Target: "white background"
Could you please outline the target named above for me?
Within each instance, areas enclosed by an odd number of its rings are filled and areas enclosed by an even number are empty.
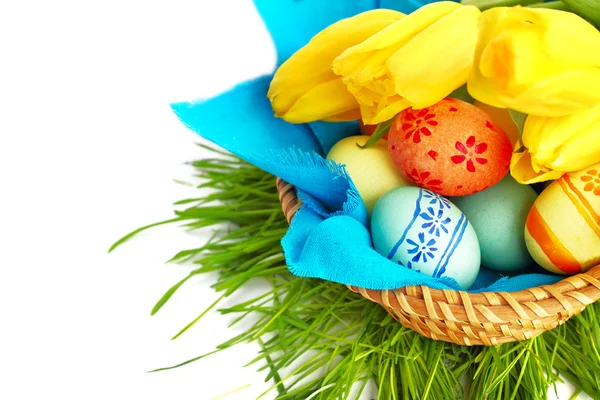
[[[166,289],[185,275],[189,267],[163,264],[178,250],[199,246],[204,237],[187,234],[174,226],[152,230],[108,256],[105,251],[118,237],[139,226],[171,217],[172,202],[198,193],[171,180],[188,179],[192,171],[182,163],[202,157],[203,152],[194,145],[200,139],[181,125],[169,109],[169,102],[213,96],[237,83],[273,70],[276,56],[267,32],[250,0],[136,1],[104,1],[96,2],[0,2],[0,399],[210,399],[242,386],[251,385],[225,399],[253,399],[270,387],[253,367],[241,368],[256,355],[257,347],[248,344],[173,371],[151,374],[147,370],[171,365],[213,350],[217,344],[241,331],[226,328],[231,319],[211,312],[199,325],[174,342],[169,338],[217,298],[209,286],[215,276],[204,276],[185,285],[160,313],[150,318],[149,310]]]

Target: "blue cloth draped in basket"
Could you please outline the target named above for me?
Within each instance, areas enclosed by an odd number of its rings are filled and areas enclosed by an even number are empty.
[[[334,143],[344,137],[359,133],[357,123],[317,123],[294,125],[275,118],[266,95],[272,74],[242,84],[230,91],[211,99],[172,105],[173,110],[187,127],[245,160],[295,185],[303,202],[282,242],[286,260],[291,271],[298,276],[319,278],[340,283],[373,289],[391,289],[411,285],[424,285],[440,289],[461,289],[455,281],[435,279],[402,267],[380,255],[373,249],[368,228],[368,216],[364,205],[342,167],[327,161],[323,158]],[[425,0],[255,0],[255,4],[274,40],[280,64],[321,30],[330,24],[373,8],[389,8],[408,13],[429,2]],[[508,278],[483,268],[470,291],[516,291],[557,281],[561,278],[550,274],[529,274]]]

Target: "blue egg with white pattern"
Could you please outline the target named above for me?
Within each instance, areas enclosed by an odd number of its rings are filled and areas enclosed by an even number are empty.
[[[437,278],[449,277],[453,279],[464,289],[470,288],[479,273],[481,258],[479,243],[474,229],[460,209],[447,199],[429,190],[416,187],[399,187],[388,192],[378,200],[373,211],[371,223],[371,234],[376,251],[396,263],[402,268],[407,268]]]

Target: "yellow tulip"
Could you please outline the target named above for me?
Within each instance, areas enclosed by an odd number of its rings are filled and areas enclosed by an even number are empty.
[[[385,9],[375,9],[341,21],[330,26],[318,34],[305,46],[299,50],[283,64],[279,68],[274,76],[268,93],[275,115],[293,123],[301,123],[319,120],[334,121],[355,120],[360,118],[358,102],[348,91],[339,76],[335,75],[331,69],[331,65],[334,59],[348,48],[360,43],[390,25],[404,17],[403,13]]]
[[[429,4],[392,24],[361,43],[348,49],[333,61],[333,71],[343,77],[343,82],[358,101],[363,121],[367,124],[376,124],[390,119],[404,109],[410,107],[418,109],[430,106],[438,102],[466,82],[473,60],[477,36],[477,20],[481,13],[475,6],[463,6],[458,3],[442,1]]]
[[[480,30],[473,67],[468,80],[468,89],[471,96],[484,103],[500,108],[511,108],[527,114],[549,117],[570,115],[590,108],[600,104],[600,32],[580,17],[568,12],[546,9],[514,7],[499,7],[490,9],[482,13],[479,24]]]
[[[525,122],[522,139],[522,145],[527,149],[523,152],[514,152],[511,162],[511,174],[519,183],[528,184],[561,178],[563,174],[580,170],[600,162],[600,105],[593,108],[573,115],[560,117],[541,117],[530,115]]]

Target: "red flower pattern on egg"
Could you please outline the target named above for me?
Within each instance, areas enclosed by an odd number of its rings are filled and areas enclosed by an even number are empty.
[[[476,172],[475,162],[481,165],[485,165],[488,161],[486,158],[477,156],[486,152],[488,148],[487,143],[483,142],[476,145],[476,139],[474,136],[470,136],[464,144],[458,140],[455,145],[456,149],[462,153],[451,157],[452,162],[455,164],[462,164],[466,159],[466,167],[469,172]]]
[[[418,186],[426,188],[433,190],[441,190],[441,186],[443,183],[443,181],[439,179],[428,179],[431,175],[431,173],[427,171],[420,173],[414,168],[408,176],[408,178]]]
[[[435,113],[430,113],[428,107],[414,112],[407,112],[402,120],[397,123],[401,125],[396,127],[406,133],[404,137],[407,140],[412,139],[414,143],[421,143],[421,135],[427,136],[431,136],[432,132],[428,126],[432,127],[438,125],[438,122],[434,119],[436,115]]]

